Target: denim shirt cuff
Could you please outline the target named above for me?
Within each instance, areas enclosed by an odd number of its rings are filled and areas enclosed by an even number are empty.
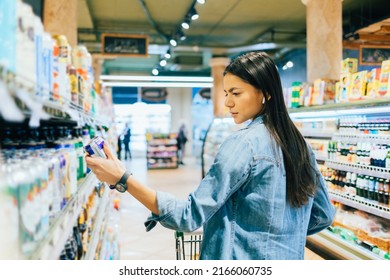
[[[144,224],[147,232],[154,228],[158,222],[162,221],[170,216],[173,211],[174,207],[174,197],[170,194],[163,192],[156,191],[157,197],[157,201],[159,213],[159,215],[155,215],[154,213],[151,213],[147,219]]]

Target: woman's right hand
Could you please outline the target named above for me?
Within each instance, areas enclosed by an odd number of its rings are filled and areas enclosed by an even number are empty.
[[[104,182],[110,185],[115,185],[120,179],[123,175],[125,173],[126,169],[124,165],[111,151],[108,145],[104,145],[103,149],[106,155],[107,155],[107,159],[101,158],[95,158],[87,155],[85,158],[87,165],[91,170],[95,174],[99,181]]]

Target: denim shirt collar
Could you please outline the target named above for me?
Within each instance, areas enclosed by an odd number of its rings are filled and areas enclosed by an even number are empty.
[[[249,123],[243,128],[241,129],[245,129],[250,128],[250,127],[260,123],[263,123],[263,115],[261,115],[257,117],[252,120],[253,121],[248,121]]]

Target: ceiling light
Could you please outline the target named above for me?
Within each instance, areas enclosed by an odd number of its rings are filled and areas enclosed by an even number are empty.
[[[201,4],[205,4],[205,0],[197,0],[197,3]]]
[[[189,21],[187,20],[185,21],[180,25],[185,29],[189,29]]]
[[[177,32],[177,37],[182,41],[186,39],[186,35],[184,33],[180,28]]]
[[[100,78],[103,81],[160,81],[181,82],[199,82],[212,83],[214,78],[210,77],[198,77],[176,76],[162,76],[158,77],[144,76],[134,76],[114,75],[101,75]]]
[[[192,7],[190,11],[191,16],[191,20],[195,20],[199,18],[199,15],[196,10],[195,7]]]
[[[177,41],[176,40],[172,38],[171,40],[170,38],[170,44],[175,47],[176,45],[177,47]]]
[[[164,56],[166,59],[170,59],[171,57],[170,50],[168,50],[167,53],[164,54]]]
[[[167,61],[163,59],[163,60],[160,61],[160,66],[164,67],[165,65],[166,67]]]
[[[159,73],[158,69],[154,68],[152,71],[152,74],[156,76],[156,75],[160,74]]]
[[[292,61],[288,61],[286,64],[286,65],[288,68],[292,68],[294,65]]]
[[[104,82],[103,84],[104,86],[113,87],[177,87],[182,88],[186,87],[195,88],[211,88],[213,87],[213,83],[207,83],[185,82],[181,82],[183,83],[175,82]]]

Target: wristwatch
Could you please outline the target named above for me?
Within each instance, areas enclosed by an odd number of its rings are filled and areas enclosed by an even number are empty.
[[[128,177],[132,175],[132,173],[126,171],[118,182],[114,185],[109,185],[110,189],[115,189],[120,192],[122,193],[126,192],[128,187],[127,186],[127,181]]]

